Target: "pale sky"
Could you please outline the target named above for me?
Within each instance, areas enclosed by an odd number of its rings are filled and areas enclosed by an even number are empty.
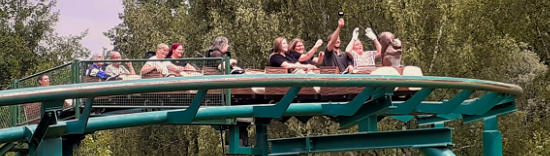
[[[113,47],[110,40],[102,34],[120,23],[119,13],[123,13],[122,0],[58,0],[57,5],[54,11],[59,11],[59,20],[56,25],[55,29],[57,33],[64,36],[71,35],[78,35],[88,29],[88,35],[81,41],[82,45],[94,53],[101,53],[104,47],[111,51]]]

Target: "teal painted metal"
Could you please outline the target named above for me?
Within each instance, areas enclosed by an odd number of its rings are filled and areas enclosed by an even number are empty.
[[[426,155],[427,156],[456,156],[449,148],[443,147],[432,147],[428,148],[420,148],[420,151]]]
[[[423,88],[412,96],[412,97],[402,104],[401,104],[395,109],[391,110],[391,113],[400,114],[408,114],[415,110],[418,105],[433,92],[433,88]]]
[[[414,148],[437,147],[446,147],[452,145],[452,133],[450,128],[432,128],[430,129],[421,129],[401,131],[371,132],[366,132],[351,134],[308,137],[277,139],[270,139],[271,147],[271,155],[293,155],[309,153],[332,151],[339,151],[362,150],[388,148]]]
[[[225,68],[224,66],[225,72],[226,76],[227,74],[231,74],[230,63],[230,58],[229,56],[225,56],[224,59]],[[222,103],[226,105],[231,105],[231,89],[225,89],[225,102]]]
[[[270,153],[269,149],[267,133],[267,126],[271,120],[270,118],[255,118],[256,128],[256,145],[254,148],[255,153],[253,154],[259,155],[266,156]]]
[[[194,120],[196,115],[205,96],[207,92],[207,90],[199,90],[197,94],[195,96],[190,106],[186,109],[182,111],[178,111],[168,112],[168,121],[169,123],[178,124],[190,124]]]
[[[229,134],[229,153],[227,154],[242,154],[251,155],[255,153],[252,148],[249,147],[245,147],[241,146],[240,138],[239,137],[239,126],[235,125],[236,126],[230,126],[228,136]]]
[[[498,129],[498,124],[497,117],[495,116],[484,118],[483,144],[483,150],[484,156],[502,156],[502,135],[500,131]]]
[[[48,145],[43,145],[42,141],[46,140],[48,139],[44,139],[48,131],[50,125],[54,125],[58,123],[57,122],[56,112],[51,110],[46,110],[48,111],[43,112],[41,119],[39,123],[29,140],[27,140],[29,145],[29,151],[31,155],[36,155],[37,152],[40,153],[42,152],[37,151],[41,149],[40,146],[46,146]]]
[[[71,65],[71,77],[73,84],[77,84],[80,83],[80,64],[79,60],[74,60],[72,64]],[[81,115],[80,108],[80,104],[79,100],[73,99],[75,112],[75,116],[76,118],[80,118],[80,113]]]
[[[17,145],[16,143],[12,142],[4,144],[1,148],[0,146],[0,155],[4,155],[2,156],[7,155],[5,154],[11,150],[11,149]]]
[[[168,118],[167,113],[173,111],[158,111],[156,112],[148,112],[137,114],[116,115],[104,117],[98,117],[90,118],[85,132],[91,132],[101,130],[137,126],[142,125],[167,123]],[[253,116],[253,109],[254,105],[242,105],[240,106],[208,107],[204,107],[197,112],[195,119],[196,121],[216,119],[220,119],[240,117],[249,117]],[[329,105],[334,103],[325,104],[321,103],[303,103],[301,104],[291,104],[283,115],[284,116],[310,116],[323,115],[323,105]],[[30,129],[34,130],[37,126],[21,126],[19,127],[13,127],[0,130],[0,142],[10,142],[20,140],[26,138],[25,129]],[[71,126],[62,121],[61,121],[55,129],[56,135],[51,136],[60,136],[66,134],[71,128],[66,128],[63,126]],[[487,112],[496,114],[501,113],[509,113],[509,109],[504,109],[506,112],[500,112],[501,109],[499,104],[494,111]],[[398,103],[394,103],[393,105],[398,105]],[[468,116],[464,118],[469,118]]]
[[[353,100],[348,103],[344,105],[326,105],[327,108],[322,108],[327,111],[324,114],[336,116],[340,115],[345,116],[351,116],[355,114],[363,105],[369,98],[375,94],[381,94],[379,93],[383,91],[383,88],[380,87],[376,88],[364,88]]]
[[[358,123],[363,120],[365,120],[373,116],[375,116],[384,112],[388,111],[388,109],[392,108],[391,96],[385,96],[384,98],[376,99],[375,99],[368,103],[364,105],[362,109],[354,115],[349,117],[341,117],[337,120],[340,124],[340,128],[343,129],[348,128]]]
[[[62,139],[58,137],[59,138],[54,138],[44,139],[36,151],[33,151],[31,149],[29,155],[44,156],[62,156],[63,154]]]
[[[494,106],[504,99],[504,96],[500,95],[499,93],[493,92],[489,92],[480,98],[463,107],[459,107],[457,111],[461,114],[476,115],[481,115],[485,113],[491,109]]]
[[[456,108],[458,108],[465,100],[469,98],[474,91],[472,90],[463,90],[459,93],[453,98],[448,101],[443,102],[443,105],[445,105],[446,110],[441,111],[441,113],[445,113],[446,114],[454,112]]]
[[[72,126],[67,126],[68,130],[69,134],[84,134],[85,130],[87,126],[91,111],[93,100],[93,98],[88,98],[85,104],[85,107],[81,116],[75,121],[67,122],[67,125],[71,125]],[[72,128],[72,129],[68,129],[70,128]]]
[[[377,127],[378,120],[377,122],[377,117],[376,115],[372,115],[367,118],[359,122],[358,127],[359,132],[374,132],[378,131],[378,125]]]
[[[511,113],[516,111],[517,109],[515,104],[513,101],[511,102],[499,105],[496,106],[486,113],[482,115],[470,116],[464,116],[464,119],[463,119],[465,123],[470,123],[476,121],[481,120],[488,117],[493,116],[497,116],[499,115]]]
[[[11,107],[10,108],[10,116],[11,120],[10,127],[12,127],[18,124],[19,123],[18,119],[19,121],[19,106],[13,106]],[[12,83],[12,87],[13,89],[18,88],[18,80],[13,80]]]
[[[35,88],[28,88],[0,91],[0,106],[5,106],[23,103],[37,102],[58,99],[83,98],[114,95],[160,91],[169,91],[203,89],[236,88],[249,87],[297,87],[328,86],[346,86],[355,87],[362,86],[366,87],[373,86],[382,86],[389,87],[400,86],[446,88],[451,88],[494,91],[519,95],[521,94],[522,90],[519,86],[487,81],[468,79],[433,77],[403,76],[348,75],[324,75],[326,74],[312,75],[278,74],[259,74],[257,75],[219,75],[195,77],[182,77],[151,79],[146,79],[126,81],[116,81],[92,83],[86,83],[54,86]]]
[[[293,87],[289,89],[289,90],[281,100],[281,101],[276,104],[272,106],[261,106],[253,107],[254,118],[255,117],[261,117],[280,118],[283,114],[286,111],[293,100],[299,92],[301,88],[299,87]]]

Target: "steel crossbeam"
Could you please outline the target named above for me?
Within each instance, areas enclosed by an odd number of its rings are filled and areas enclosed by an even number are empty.
[[[452,143],[451,128],[434,128],[432,129],[422,129],[398,131],[374,132],[349,134],[307,137],[276,139],[270,139],[271,147],[271,155],[294,155],[310,153],[333,151],[367,150],[371,149],[392,148],[415,148],[438,147],[445,147],[453,145]]]

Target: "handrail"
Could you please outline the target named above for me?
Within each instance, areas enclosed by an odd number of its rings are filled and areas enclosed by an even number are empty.
[[[56,70],[70,65],[74,62],[68,62],[70,63],[66,63],[62,65],[57,66],[41,72],[28,76],[18,80],[18,81],[22,81],[38,76],[42,74]]]
[[[137,61],[141,62],[152,61],[172,61],[176,60],[191,61],[205,61],[218,60],[222,60],[225,58],[221,57],[206,57],[204,58],[181,58],[175,59],[171,58],[159,59],[128,59],[114,60],[110,59],[100,60],[80,60],[80,62],[88,63],[99,62],[128,62]]]
[[[392,76],[370,75],[348,75],[326,74],[303,75],[285,74],[259,74],[257,75],[220,75],[189,77],[178,77],[121,81],[115,81],[92,83],[85,83],[32,88],[28,88],[0,91],[0,106],[4,106],[15,105],[24,103],[37,102],[61,99],[84,98],[103,96],[128,94],[137,93],[171,91],[184,90],[211,89],[236,88],[255,87],[309,87],[313,86],[330,87],[371,87],[375,86],[384,87],[415,87],[438,88],[447,88],[481,90],[510,94],[518,96],[522,94],[522,88],[516,85],[509,84],[491,81],[461,78],[426,76]]]

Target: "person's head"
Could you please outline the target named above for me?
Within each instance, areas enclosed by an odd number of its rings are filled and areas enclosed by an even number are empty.
[[[227,38],[223,36],[218,36],[220,37],[217,37],[213,40],[212,45],[212,49],[216,49],[223,53],[227,52],[229,49],[229,43]]]
[[[92,60],[95,60],[93,61],[98,60],[103,60],[103,56],[99,54],[96,54],[92,56]],[[94,64],[99,65],[99,66],[103,65],[103,62],[94,62]]]
[[[38,78],[38,82],[40,86],[49,86],[50,84],[50,79],[48,75],[44,74],[42,76],[41,74]]]
[[[286,53],[288,50],[288,45],[287,40],[283,37],[279,37],[275,39],[273,45],[273,52],[280,53]]]
[[[174,58],[181,58],[183,56],[184,52],[184,45],[181,43],[176,43],[172,45],[171,48],[170,52],[169,57]]]
[[[390,44],[393,39],[395,39],[395,35],[393,33],[389,32],[382,32],[380,35],[380,45],[381,43],[382,47],[386,47]]]
[[[353,50],[361,52],[363,51],[363,46],[361,41],[357,39],[358,40],[353,40],[354,44],[353,42]]]
[[[334,48],[339,49],[341,44],[340,36],[337,36],[337,38],[334,45]],[[332,37],[332,33],[327,39],[327,41],[330,41]]]
[[[169,49],[168,45],[167,45],[163,43],[157,45],[157,49],[156,53],[157,59],[159,59],[166,58],[168,54]]]
[[[290,42],[289,51],[292,51],[297,52],[301,54],[303,54],[305,51],[304,41],[301,39],[297,38],[295,39],[294,39]]]
[[[121,60],[122,58],[121,59],[121,55],[120,53],[116,51],[112,51],[110,54],[110,59],[113,60]],[[120,62],[113,62],[112,65],[116,67],[118,67],[120,64]]]

